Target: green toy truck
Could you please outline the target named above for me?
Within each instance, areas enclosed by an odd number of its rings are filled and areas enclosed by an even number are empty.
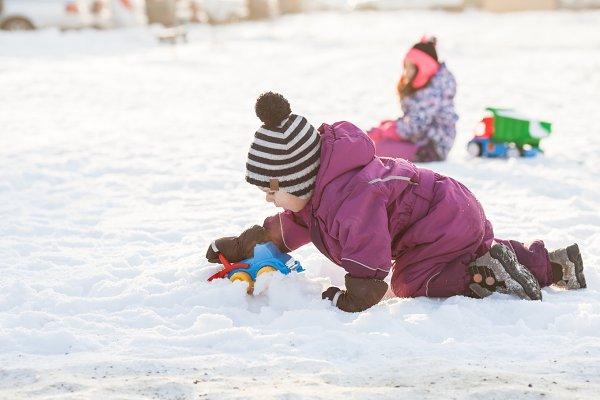
[[[551,123],[530,118],[510,109],[494,108],[490,107],[485,109],[491,114],[482,119],[475,132],[475,136],[467,145],[468,152],[474,156],[498,158],[496,157],[533,157],[543,151],[539,147],[541,139],[550,135],[552,128]]]

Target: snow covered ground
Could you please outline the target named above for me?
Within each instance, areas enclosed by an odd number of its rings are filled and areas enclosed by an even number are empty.
[[[481,13],[400,12],[298,15],[271,22],[193,28],[189,44],[174,47],[159,45],[151,31],[0,33],[0,399],[345,399],[349,398],[408,399],[598,399],[600,390],[600,128],[597,120],[600,107],[600,12],[567,12],[496,15]],[[366,128],[398,113],[394,89],[404,50],[425,31],[438,34],[441,54],[458,78],[459,137],[448,162],[430,166],[465,182],[481,199],[499,237],[521,239],[543,238],[551,248],[576,242],[582,247],[589,289],[569,292],[546,288],[543,302],[527,302],[496,295],[482,301],[458,297],[447,299],[390,299],[361,314],[344,314],[320,300],[320,291],[330,283],[342,284],[344,274],[309,245],[294,254],[308,270],[303,275],[272,277],[258,283],[258,296],[248,297],[242,284],[204,281],[216,269],[203,259],[207,244],[216,237],[237,233],[276,211],[244,179],[245,152],[258,122],[252,111],[257,93],[269,89],[282,91],[313,124],[346,119]],[[468,159],[464,146],[487,105],[510,106],[555,122],[553,136],[545,141],[546,157],[530,160],[491,161]]]

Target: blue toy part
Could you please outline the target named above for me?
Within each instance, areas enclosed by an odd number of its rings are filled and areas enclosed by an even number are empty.
[[[525,148],[520,149],[521,155],[523,157],[534,157],[541,153],[543,151],[538,148],[532,147],[533,148],[529,148],[523,147]]]
[[[241,263],[249,265],[247,268],[240,268],[232,270],[228,273],[227,277],[231,279],[233,275],[239,272],[244,272],[248,274],[253,281],[256,281],[261,269],[265,268],[266,271],[271,271],[273,270],[265,267],[271,267],[283,274],[286,275],[292,272],[300,272],[304,271],[300,263],[289,255],[280,251],[274,243],[270,242],[256,245],[254,249],[254,256],[251,258],[243,260]]]
[[[513,143],[494,142],[488,138],[482,137],[475,137],[468,143],[467,148],[469,153],[474,156],[494,158],[524,157],[528,158],[537,156],[542,151],[538,148],[525,146],[521,148],[516,147]]]

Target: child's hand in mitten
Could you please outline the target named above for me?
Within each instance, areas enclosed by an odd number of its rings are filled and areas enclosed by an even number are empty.
[[[329,287],[329,288],[325,290],[322,294],[322,299],[326,299],[332,301],[333,304],[337,303],[337,296],[338,298],[342,291],[340,288],[336,287]]]
[[[225,237],[215,240],[209,247],[206,253],[206,257],[209,262],[215,263],[219,262],[218,253],[223,254],[227,260],[233,263],[241,261],[245,259],[253,257],[254,253],[254,247],[258,244],[270,241],[267,230],[261,226],[255,225],[245,231],[237,237]]]
[[[388,288],[387,284],[384,280],[369,278],[361,278],[353,277],[348,274],[345,276],[346,290],[342,290],[336,287],[330,287],[322,293],[322,298],[330,300],[336,306],[340,309],[347,312],[358,312],[366,310],[379,302],[385,294]]]

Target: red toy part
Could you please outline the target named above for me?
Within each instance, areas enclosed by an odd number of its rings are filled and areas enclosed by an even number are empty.
[[[486,117],[481,120],[481,121],[476,131],[476,135],[482,138],[490,138],[493,136],[494,132],[494,118],[492,117]]]
[[[235,269],[248,268],[250,264],[242,263],[231,263],[219,252],[218,256],[221,263],[223,264],[224,268],[211,276],[208,279],[209,282],[214,279],[221,278],[225,278],[229,272]]]

